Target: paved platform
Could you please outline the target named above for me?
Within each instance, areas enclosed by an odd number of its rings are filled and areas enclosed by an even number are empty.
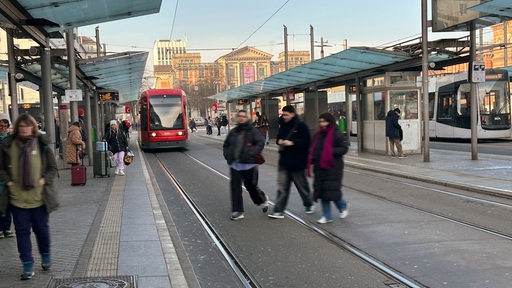
[[[155,190],[145,164],[141,161],[140,152],[132,142],[136,161],[126,169],[126,176],[115,176],[103,178],[92,178],[92,167],[88,167],[88,181],[86,186],[70,186],[70,168],[61,163],[57,183],[61,196],[62,207],[51,215],[50,220],[52,243],[53,266],[51,271],[45,272],[40,269],[36,244],[34,248],[36,275],[31,281],[20,281],[21,264],[18,258],[15,238],[0,239],[0,287],[52,287],[57,282],[88,280],[94,279],[103,283],[114,281],[137,282],[137,287],[195,287],[195,283],[186,283],[185,274],[189,272],[184,264],[178,262],[177,252],[181,247],[176,241],[176,232],[172,228],[172,219],[159,200],[159,192]],[[470,152],[435,150],[430,151],[431,162],[423,162],[423,155],[411,155],[403,159],[394,158],[390,156],[356,152],[354,143],[345,159],[347,167],[357,167],[449,186],[512,197],[512,157],[480,154],[478,160],[470,160]],[[225,135],[219,136],[200,135],[214,141],[222,142]],[[265,149],[277,152],[277,145],[270,143]],[[128,287],[136,287],[129,283]]]

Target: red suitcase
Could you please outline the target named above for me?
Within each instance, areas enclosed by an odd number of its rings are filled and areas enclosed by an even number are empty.
[[[71,167],[71,185],[85,185],[86,183],[86,167],[83,163],[83,158],[81,158],[81,164],[79,165],[75,165]],[[77,150],[77,159],[79,158],[78,153],[78,147]]]
[[[85,185],[86,183],[86,166],[84,165],[77,165],[71,167],[71,185]]]

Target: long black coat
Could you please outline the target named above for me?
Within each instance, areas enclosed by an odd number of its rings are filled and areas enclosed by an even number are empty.
[[[280,158],[279,159],[279,166],[291,171],[304,170],[307,165],[309,147],[311,144],[311,139],[309,130],[306,124],[300,120],[298,116],[296,116],[287,123],[281,120],[279,129],[276,138],[276,144],[280,139],[285,140],[290,140],[295,144],[291,146],[283,146],[283,149],[279,149]]]
[[[240,124],[230,131],[225,140],[223,146],[223,154],[229,166],[236,161],[239,163],[257,163],[256,158],[255,158],[263,149],[265,144],[265,140],[256,128],[252,126],[250,122],[246,123]],[[235,155],[238,141],[243,141],[239,155]]]
[[[319,138],[313,149],[313,161],[314,181],[313,186],[314,190],[313,197],[314,201],[321,199],[331,201],[337,201],[341,199],[342,195],[341,189],[344,165],[343,155],[347,153],[348,149],[348,143],[345,141],[344,136],[338,129],[335,129],[335,133],[333,139],[333,150],[332,148],[335,164],[334,168],[324,169],[320,167],[320,158],[323,148],[326,135],[325,131],[319,131]]]

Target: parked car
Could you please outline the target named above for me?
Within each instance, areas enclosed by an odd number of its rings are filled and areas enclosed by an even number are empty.
[[[204,121],[205,121],[203,117],[194,117],[193,119],[196,124],[196,126],[204,126]]]

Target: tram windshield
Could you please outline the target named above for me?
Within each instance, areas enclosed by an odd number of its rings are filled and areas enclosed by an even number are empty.
[[[482,128],[487,129],[509,128],[511,123],[510,120],[510,99],[507,81],[499,81],[487,80],[486,82],[478,84],[478,93]]]
[[[149,97],[149,112],[150,130],[163,130],[184,129],[184,124],[182,110],[182,99],[181,95],[157,95]]]

